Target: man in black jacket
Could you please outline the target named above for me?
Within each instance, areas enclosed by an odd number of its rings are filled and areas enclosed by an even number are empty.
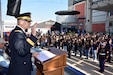
[[[30,48],[34,46],[36,41],[37,41],[37,38],[35,37],[36,35],[36,24],[33,25],[31,29],[31,35],[29,37],[27,36],[25,31],[29,28],[32,20],[31,19],[30,13],[25,13],[21,14],[17,16],[17,24],[18,24],[12,31],[9,37],[9,48],[11,52],[10,53],[11,60],[10,63],[8,73],[8,75],[31,75],[32,65],[31,57],[34,56],[32,57],[37,57],[38,53],[37,52],[35,53],[30,53]]]

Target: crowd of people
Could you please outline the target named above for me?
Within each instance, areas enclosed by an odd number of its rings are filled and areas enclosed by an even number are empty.
[[[104,72],[104,66],[105,62],[107,62],[111,63],[113,56],[112,58],[113,52],[113,36],[109,35],[110,34],[100,33],[96,33],[88,34],[90,33],[81,34],[69,32],[70,33],[59,33],[59,34],[54,31],[53,30],[51,34],[45,34],[40,36],[40,37],[38,36],[37,46],[40,46],[42,48],[46,47],[50,47],[52,46],[62,50],[67,51],[68,55],[67,53],[68,58],[71,58],[72,54],[72,51],[76,57],[77,53],[80,57],[81,59],[83,55],[84,57],[85,55],[86,59],[93,58],[93,59],[95,62],[99,61],[100,67],[100,69],[101,67],[100,72]]]

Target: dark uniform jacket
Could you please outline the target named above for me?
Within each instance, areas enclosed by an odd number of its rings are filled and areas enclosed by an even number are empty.
[[[37,40],[32,34],[29,38],[28,38],[25,33],[26,32],[23,32],[21,28],[17,26],[16,26],[14,30],[13,29],[9,37],[9,47],[11,51],[10,56],[11,54],[11,59],[9,67],[8,75],[31,75],[32,65],[31,59],[32,55],[30,52],[30,49],[33,45],[34,47],[34,45]]]
[[[99,54],[99,60],[105,60],[108,55],[108,51],[107,53],[108,50],[105,48],[101,49],[100,48],[98,52]]]

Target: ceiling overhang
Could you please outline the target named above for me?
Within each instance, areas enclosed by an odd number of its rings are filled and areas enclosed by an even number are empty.
[[[97,1],[93,2],[93,5],[91,7],[92,10],[97,10],[110,12],[113,11],[113,0],[108,1],[106,0],[107,1],[103,1],[101,2]]]
[[[99,6],[93,7],[90,9],[97,10],[103,11],[112,12],[113,10],[113,5],[108,5],[106,6]]]

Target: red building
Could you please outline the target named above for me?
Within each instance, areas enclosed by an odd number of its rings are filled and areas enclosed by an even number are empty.
[[[77,16],[79,20],[78,19],[79,28],[80,28],[84,29],[85,23],[85,10],[86,6],[85,8],[86,2],[84,1],[77,3],[74,5],[74,10],[79,11],[81,13],[77,15]]]
[[[88,7],[90,7],[88,3],[86,2],[88,1],[82,0],[78,2],[75,2],[74,5],[74,10],[79,11],[80,11],[80,15],[79,13],[77,16],[79,19],[78,23],[79,21],[79,28],[84,29],[91,29],[92,32],[105,32],[106,30],[105,31],[106,19],[107,18],[106,15],[107,17],[106,12],[93,10]],[[89,21],[90,23],[91,21],[91,25],[90,26],[92,27],[87,27],[85,26],[89,26],[87,25]],[[89,12],[89,10],[91,12],[91,16]],[[89,18],[87,17],[91,17],[91,19]]]

